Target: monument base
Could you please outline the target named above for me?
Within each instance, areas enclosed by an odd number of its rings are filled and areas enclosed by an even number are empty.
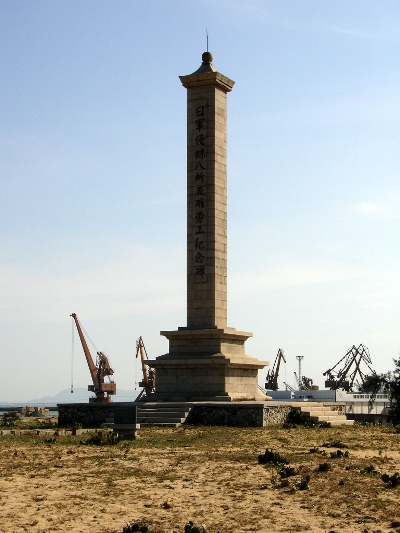
[[[146,363],[156,371],[156,388],[155,393],[151,395],[151,401],[215,401],[258,400],[265,399],[265,395],[259,394],[258,383],[258,371],[269,363],[247,356],[244,352],[244,343],[253,334],[229,328],[192,329],[180,328],[176,331],[160,332],[169,339],[170,352]]]

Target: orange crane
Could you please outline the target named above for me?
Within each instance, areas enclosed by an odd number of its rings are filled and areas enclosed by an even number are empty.
[[[89,399],[89,402],[95,402],[100,403],[111,402],[111,395],[116,395],[116,384],[109,378],[114,374],[114,370],[110,366],[107,356],[102,352],[97,352],[96,365],[94,363],[83,332],[82,327],[78,319],[77,315],[74,313],[70,315],[74,320],[82,345],[93,383],[93,385],[88,385],[88,390],[95,393],[95,397]],[[105,383],[103,379],[107,376],[111,382]]]
[[[141,398],[144,393],[148,396],[154,391],[155,387],[155,370],[149,367],[146,363],[146,359],[148,359],[147,353],[144,344],[142,337],[140,336],[136,343],[136,357],[137,359],[140,352],[141,363],[143,376],[143,381],[139,382],[139,386],[142,387],[142,390],[138,396],[135,401],[137,401]]]

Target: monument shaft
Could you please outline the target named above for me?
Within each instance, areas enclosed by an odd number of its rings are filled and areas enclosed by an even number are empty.
[[[210,73],[180,77],[187,91],[187,250],[187,328],[201,328],[226,327],[227,323],[227,147],[226,92],[232,88],[234,82],[225,78],[225,83],[221,83],[221,75]],[[203,85],[207,81],[210,85]]]
[[[236,399],[255,399],[258,395],[258,370],[268,363],[245,355],[245,342],[252,334],[227,327],[227,117],[227,96],[235,82],[214,70],[211,53],[205,52],[201,67],[191,75],[179,77],[187,92],[187,326],[174,331],[161,331],[169,341],[169,352],[147,363],[156,370],[156,392],[149,397],[154,401],[228,401]]]

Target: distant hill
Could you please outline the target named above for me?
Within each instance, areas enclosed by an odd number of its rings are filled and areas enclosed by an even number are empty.
[[[44,396],[30,400],[17,402],[12,402],[0,401],[0,406],[16,406],[43,405],[43,404],[51,406],[60,403],[87,403],[93,394],[84,388],[74,388],[72,394],[70,389],[66,389],[53,396]],[[136,390],[117,390],[117,394],[113,397],[113,401],[125,402],[134,401],[139,393],[140,389]]]

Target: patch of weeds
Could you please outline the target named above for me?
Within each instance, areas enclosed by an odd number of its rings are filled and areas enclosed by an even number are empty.
[[[347,450],[344,452],[342,452],[339,448],[339,450],[332,452],[330,452],[330,457],[332,458],[336,458],[345,457],[345,458],[349,457],[349,453]]]
[[[7,428],[12,428],[16,427],[17,423],[18,422],[20,417],[18,416],[19,414],[15,411],[9,411],[11,412],[6,412],[1,419],[1,426]]]
[[[292,467],[281,464],[277,470],[277,475],[271,476],[271,483],[274,487],[285,488],[290,487],[290,480],[288,479],[290,476],[294,476],[299,473]]]
[[[144,533],[150,533],[151,530],[150,525],[142,520],[143,521],[135,522],[132,524],[128,523],[122,530],[122,533],[133,533],[137,532]]]
[[[288,464],[289,462],[286,458],[282,457],[278,452],[273,452],[272,450],[267,448],[264,454],[259,454],[258,459],[259,464],[273,464],[277,465],[284,464]]]
[[[382,481],[392,488],[399,486],[400,486],[400,477],[398,473],[397,472],[390,476],[387,474],[383,474],[381,477]]]
[[[298,409],[294,409],[290,411],[285,422],[283,426],[285,428],[292,428],[297,426],[301,426],[307,428],[330,428],[331,426],[330,422],[323,421],[319,422],[312,420],[309,416]]]
[[[71,426],[72,435],[76,435],[77,430],[83,429],[83,425],[81,423],[77,422],[76,422]]]
[[[184,533],[206,533],[207,531],[206,526],[203,524],[199,526],[197,526],[191,521],[189,521],[184,527]]]
[[[89,445],[112,445],[116,444],[122,440],[120,436],[112,432],[105,430],[100,430],[95,433],[88,436],[87,438],[80,441],[80,444]]]
[[[276,475],[272,475],[271,478],[271,483],[272,485],[276,485],[278,481],[278,476]]]
[[[318,472],[326,472],[332,469],[332,464],[328,462],[323,463],[319,464],[318,468]]]
[[[322,443],[322,447],[332,448],[334,447],[343,449],[347,449],[348,447],[346,444],[339,440],[334,440],[336,441],[329,441],[323,444]]]
[[[121,444],[122,451],[126,454],[130,451],[132,442],[128,440],[123,440]]]
[[[289,466],[285,466],[283,465],[278,469],[278,473],[281,478],[287,478],[291,476],[297,475],[298,471],[295,470],[295,468]]]
[[[310,477],[311,476],[307,475],[298,482],[296,484],[297,489],[302,491],[303,490],[308,490],[309,488]]]
[[[376,470],[374,465],[369,465],[359,471],[362,474],[370,474],[377,475],[381,473],[377,470]]]

